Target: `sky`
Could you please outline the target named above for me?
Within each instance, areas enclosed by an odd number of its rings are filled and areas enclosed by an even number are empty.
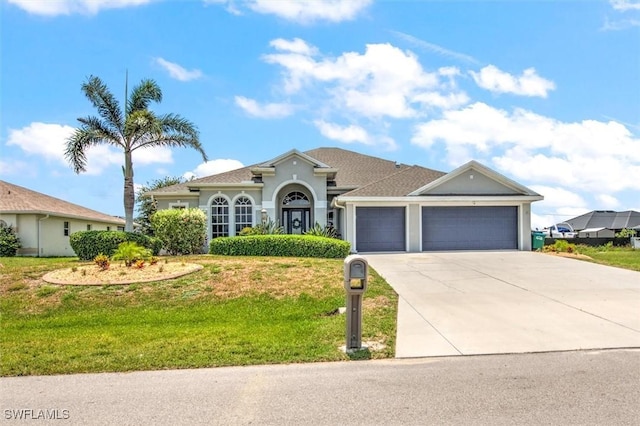
[[[97,114],[80,90],[89,75],[99,76],[122,102],[127,74],[130,87],[145,79],[154,79],[163,90],[163,101],[150,107],[158,113],[178,113],[198,126],[201,142],[210,160],[206,164],[194,149],[156,149],[134,152],[135,184],[142,185],[167,176],[200,177],[272,159],[294,148],[303,151],[320,147],[338,147],[412,165],[449,172],[473,159],[542,194],[546,199],[532,206],[532,227],[547,226],[592,210],[640,210],[640,0],[528,1],[223,0],[0,0],[0,179],[109,214],[123,216],[123,153],[103,145],[89,151],[87,172],[76,175],[63,156],[66,140],[78,124],[77,118]]]

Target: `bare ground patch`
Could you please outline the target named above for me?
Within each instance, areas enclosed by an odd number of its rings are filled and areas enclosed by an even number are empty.
[[[95,265],[75,266],[49,272],[42,277],[43,281],[54,284],[71,285],[117,285],[149,282],[172,279],[180,277],[202,269],[202,265],[189,263],[172,262],[170,263],[159,263],[138,268],[134,266],[128,268],[122,264],[112,264],[109,269],[103,270]]]

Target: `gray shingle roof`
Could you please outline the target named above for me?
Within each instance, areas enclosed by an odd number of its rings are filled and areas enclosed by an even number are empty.
[[[621,212],[611,211],[600,211],[596,210],[566,221],[566,223],[569,223],[576,231],[591,228],[606,228],[616,230],[626,228],[632,228],[640,225],[640,212],[634,211],[625,211]]]
[[[7,213],[18,214],[22,213],[39,214],[50,214],[59,216],[85,219],[95,221],[111,223],[119,225],[124,225],[125,221],[119,217],[112,216],[84,207],[53,197],[13,184],[4,181],[0,181],[0,213]]]
[[[418,166],[404,167],[396,173],[344,194],[344,196],[371,197],[400,197],[405,196],[417,189],[437,179],[446,174],[442,172]]]
[[[380,180],[410,166],[391,161],[339,148],[329,148],[323,147],[304,152],[307,155],[333,168],[338,169],[335,179],[337,188],[352,189],[358,188],[376,181]],[[240,183],[244,181],[250,181],[253,177],[251,169],[264,163],[259,163],[238,169],[193,180],[188,182],[159,189],[155,193],[187,191],[190,186],[195,186],[199,184],[232,183]]]

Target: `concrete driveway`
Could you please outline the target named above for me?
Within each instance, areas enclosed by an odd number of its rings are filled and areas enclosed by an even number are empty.
[[[396,357],[412,357],[556,351],[566,350],[640,347],[640,273],[591,263],[532,252],[500,251],[496,252],[437,252],[409,254],[365,254],[369,263],[399,293],[398,332],[396,346]]]

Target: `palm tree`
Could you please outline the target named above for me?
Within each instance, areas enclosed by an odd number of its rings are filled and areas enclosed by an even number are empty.
[[[133,212],[135,201],[133,175],[132,152],[137,149],[163,146],[176,147],[190,147],[200,152],[204,161],[208,159],[199,140],[199,133],[194,124],[179,115],[173,114],[156,115],[147,108],[151,102],[162,102],[162,91],[155,81],[148,79],[143,80],[132,90],[131,95],[126,95],[126,105],[123,112],[119,103],[100,78],[91,75],[82,86],[82,91],[97,110],[99,115],[77,118],[81,125],[66,142],[65,157],[72,167],[75,173],[86,172],[86,152],[90,147],[102,144],[112,145],[124,151],[124,204],[126,224],[125,231],[133,231]]]

